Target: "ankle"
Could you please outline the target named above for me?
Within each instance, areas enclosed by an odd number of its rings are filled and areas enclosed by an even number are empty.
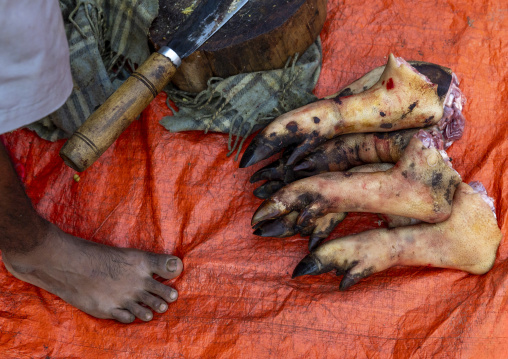
[[[1,250],[4,257],[11,258],[27,256],[37,251],[37,249],[47,243],[50,238],[55,236],[58,228],[36,214],[27,220],[25,226],[12,226],[0,236],[5,237],[0,241],[2,244]]]

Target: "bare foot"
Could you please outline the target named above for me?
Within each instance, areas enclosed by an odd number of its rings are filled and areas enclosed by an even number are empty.
[[[65,233],[53,225],[48,223],[47,235],[35,248],[23,253],[6,251],[2,252],[4,263],[9,272],[19,279],[42,288],[58,296],[70,304],[97,318],[111,318],[123,323],[129,323],[138,318],[146,322],[153,318],[153,313],[146,305],[159,314],[168,310],[168,303],[175,301],[178,296],[177,291],[153,279],[153,273],[167,279],[173,279],[180,275],[184,265],[178,257],[124,248],[116,248],[83,240]]]

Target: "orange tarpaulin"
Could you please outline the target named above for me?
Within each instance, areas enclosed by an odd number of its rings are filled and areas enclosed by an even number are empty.
[[[3,136],[17,170],[35,207],[43,216],[69,233],[97,242],[174,254],[184,259],[184,273],[172,283],[181,295],[165,314],[156,314],[152,322],[126,325],[109,320],[94,319],[47,292],[17,280],[0,266],[0,350],[2,358],[83,358],[306,357],[315,358],[338,357],[402,357],[501,358],[508,354],[508,243],[503,239],[493,269],[481,277],[454,270],[396,267],[367,278],[343,293],[338,291],[339,279],[333,273],[291,279],[290,275],[297,262],[307,254],[307,240],[296,236],[284,240],[254,237],[249,220],[260,202],[251,193],[256,186],[247,181],[252,173],[268,162],[246,169],[238,169],[238,162],[226,157],[227,135],[192,132],[175,134],[167,132],[157,122],[168,112],[161,94],[147,110],[92,167],[82,174],[79,183],[72,179],[75,173],[64,165],[58,154],[63,142],[48,143],[25,129]],[[409,60],[424,60],[453,68],[468,99],[464,111],[467,121],[464,137],[447,151],[465,182],[480,180],[494,199],[502,234],[507,235],[508,151],[508,4],[504,1],[374,1],[366,2],[329,0],[327,21],[321,34],[323,42],[323,69],[315,94],[327,96],[376,66],[384,64],[390,52]],[[334,232],[332,237],[379,226],[375,215],[351,215]]]

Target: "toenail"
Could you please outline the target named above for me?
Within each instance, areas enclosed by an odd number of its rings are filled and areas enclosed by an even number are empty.
[[[151,320],[153,317],[151,313],[147,313],[145,317],[146,319],[147,320]]]
[[[172,291],[170,295],[170,298],[173,300],[177,298],[178,293],[176,291]]]
[[[177,259],[170,259],[167,263],[167,270],[171,272],[175,272],[177,269]]]
[[[161,311],[165,311],[167,310],[167,306],[166,304],[162,304],[159,306],[159,310]]]

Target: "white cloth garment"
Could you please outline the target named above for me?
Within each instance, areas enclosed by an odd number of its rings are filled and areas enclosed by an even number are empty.
[[[0,134],[10,131],[29,124],[51,113],[63,105],[70,94],[73,86],[69,60],[69,50],[58,0],[0,0]]]

